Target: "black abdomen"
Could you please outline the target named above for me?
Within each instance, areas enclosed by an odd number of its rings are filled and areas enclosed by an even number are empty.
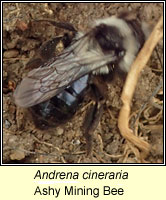
[[[48,127],[55,126],[59,124],[63,123],[72,118],[82,101],[86,91],[88,89],[89,75],[85,75],[79,79],[74,82],[60,93],[49,100],[45,102],[41,103],[30,108],[33,117],[36,124],[38,128],[43,129],[47,129]]]

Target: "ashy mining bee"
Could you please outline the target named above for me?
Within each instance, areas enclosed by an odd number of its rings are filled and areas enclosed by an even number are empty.
[[[41,58],[44,49],[44,55],[50,54],[46,52],[52,44],[52,50],[60,40],[63,42],[65,49],[57,56],[47,56],[50,58],[43,61],[39,59],[39,63],[35,69],[31,70],[16,89],[14,93],[14,98],[16,105],[26,108],[29,108],[33,114],[34,118],[38,118],[35,123],[44,129],[51,125],[55,125],[64,122],[72,117],[83,100],[87,90],[91,89],[96,103],[90,109],[87,113],[88,123],[85,124],[84,133],[89,147],[87,152],[91,152],[92,135],[91,135],[99,121],[102,110],[102,101],[106,95],[104,93],[100,82],[95,80],[99,78],[103,80],[103,77],[112,74],[115,69],[127,73],[136,56],[143,45],[149,33],[148,26],[144,23],[142,23],[130,13],[124,13],[118,16],[112,16],[108,18],[96,20],[87,33],[78,32],[69,24],[50,22],[54,25],[68,30],[73,32],[73,39],[66,36],[62,37],[56,38],[49,42],[45,46],[41,51]]]

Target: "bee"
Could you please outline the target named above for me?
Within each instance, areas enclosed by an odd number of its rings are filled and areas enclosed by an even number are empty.
[[[59,55],[49,56],[49,59],[39,62],[38,66],[30,71],[17,87],[14,93],[14,98],[15,104],[21,107],[30,109],[33,114],[34,119],[38,118],[36,124],[45,129],[56,124],[63,123],[71,118],[75,113],[84,99],[87,91],[91,89],[96,103],[91,107],[87,113],[86,118],[88,122],[84,123],[84,133],[88,146],[88,152],[91,151],[92,141],[93,139],[92,134],[100,120],[102,109],[102,102],[106,95],[103,89],[105,77],[113,75],[113,71],[118,71],[124,73],[128,72],[135,58],[142,47],[150,32],[148,25],[140,21],[130,13],[123,13],[117,16],[112,16],[105,19],[98,19],[92,24],[90,30],[85,33],[76,30],[72,25],[63,23],[49,22],[54,25],[68,30],[73,32],[73,38],[63,37],[56,38],[50,42],[43,48],[45,53],[51,55],[51,51],[47,53],[50,43],[54,49],[59,41],[62,41],[65,48]]]

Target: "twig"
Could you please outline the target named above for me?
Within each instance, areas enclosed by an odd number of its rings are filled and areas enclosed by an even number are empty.
[[[120,111],[120,112],[118,120],[118,126],[123,137],[129,141],[141,150],[142,150],[142,156],[145,157],[147,156],[150,150],[150,144],[145,141],[142,140],[133,134],[133,132],[129,127],[130,106],[131,102],[140,73],[141,71],[145,66],[149,59],[151,55],[153,50],[163,35],[163,17],[162,15],[147,41],[145,42],[144,46],[140,52],[139,53],[131,68],[130,72],[128,74],[122,94],[121,98],[123,103],[123,105]]]

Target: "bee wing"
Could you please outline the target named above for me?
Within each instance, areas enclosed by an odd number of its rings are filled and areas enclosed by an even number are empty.
[[[103,55],[100,51],[98,51],[93,48],[89,49],[89,40],[88,36],[83,36],[82,38],[72,43],[70,47],[66,48],[62,54],[49,60],[44,64],[38,68],[31,71],[27,75],[16,89],[14,93],[14,99],[17,106],[24,107],[30,107],[45,101],[51,98],[59,93],[74,81],[87,74],[94,70],[95,70],[107,64],[107,63],[115,61],[116,57],[112,55],[106,55],[108,56]]]

